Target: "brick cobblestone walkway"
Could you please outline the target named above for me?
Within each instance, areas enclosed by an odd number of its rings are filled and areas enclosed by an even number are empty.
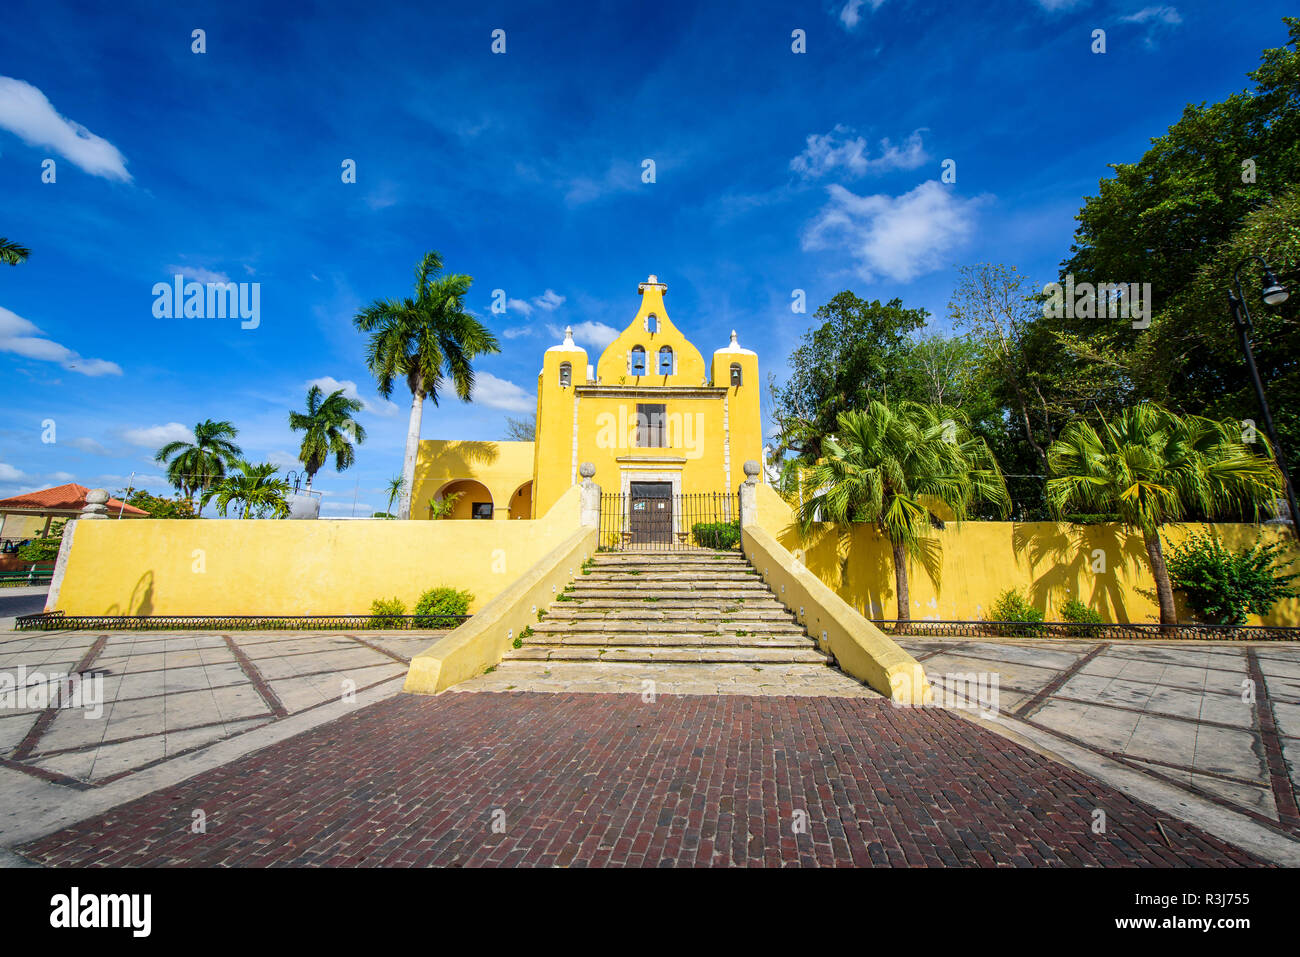
[[[1259,865],[1260,859],[941,709],[905,710],[878,699],[763,696],[662,696],[650,704],[633,695],[487,693],[428,697],[397,696],[18,848],[30,860],[50,865],[805,865]],[[206,815],[206,834],[190,833],[196,810]],[[1106,812],[1105,833],[1092,833],[1096,809]]]

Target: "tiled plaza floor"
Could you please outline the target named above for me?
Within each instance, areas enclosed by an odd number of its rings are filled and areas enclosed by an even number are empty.
[[[899,709],[880,699],[758,696],[664,696],[647,703],[635,695],[488,693],[422,697],[399,695],[18,848],[32,861],[50,865],[842,865],[1250,865],[1260,859],[940,709]],[[206,815],[206,833],[191,833],[196,810]],[[1099,809],[1106,817],[1102,834],[1093,829]]]
[[[29,691],[58,673],[102,678],[102,708],[50,708],[36,706],[0,709],[0,765],[77,787],[99,786],[140,769],[405,675],[410,656],[428,645],[439,633],[365,635],[282,632],[217,634],[57,632],[0,635],[0,674],[23,676]]]
[[[902,638],[898,642],[922,662],[931,681],[940,689],[960,675],[997,673],[999,709],[1010,728],[1024,722],[1228,807],[1300,832],[1295,800],[1300,792],[1300,647],[1292,643],[1215,644],[1139,642],[996,641]]]

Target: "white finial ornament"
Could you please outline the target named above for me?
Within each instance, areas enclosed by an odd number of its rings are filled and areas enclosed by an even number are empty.
[[[733,329],[730,334],[730,346],[734,348],[738,347],[737,332]]]
[[[564,330],[564,345],[570,347],[574,346],[572,326],[566,326]]]

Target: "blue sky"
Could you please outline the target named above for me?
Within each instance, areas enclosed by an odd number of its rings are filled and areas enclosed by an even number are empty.
[[[378,397],[350,317],[370,299],[409,294],[414,264],[428,248],[476,280],[468,304],[502,337],[502,354],[482,359],[476,401],[425,406],[424,438],[501,438],[506,418],[531,412],[541,351],[570,323],[593,356],[636,313],[636,283],[652,272],[666,282],[672,319],[706,353],[725,344],[732,327],[777,377],[816,307],[842,289],[930,309],[940,330],[958,263],[1010,262],[1045,283],[1069,249],[1074,214],[1112,162],[1131,161],[1192,102],[1214,101],[1243,88],[1262,48],[1283,44],[1286,3],[1153,3],[1143,0],[1008,0],[982,4],[855,0],[831,3],[410,4],[405,12],[345,3],[8,4],[0,48],[0,233],[33,249],[27,264],[0,269],[0,496],[69,481],[117,490],[128,480],[163,490],[153,450],[203,418],[233,420],[248,456],[292,464],[298,445],[286,422],[312,381],[345,384],[368,405],[361,418],[370,434],[352,471],[319,473],[327,516],[384,508],[383,484],[400,470],[409,396]],[[152,287],[179,271],[194,279],[261,283],[260,325],[249,330],[233,319],[155,318]],[[790,311],[793,289],[806,290],[808,314]],[[1107,53],[1091,53],[1092,30],[1106,30]],[[943,160],[956,160],[957,183],[940,183]],[[495,288],[512,303],[504,316],[490,311]],[[206,53],[192,53],[192,30],[206,30]],[[793,30],[805,30],[807,53],[791,52]],[[356,183],[341,182],[343,160],[356,161]],[[495,29],[505,30],[505,54],[490,51]],[[643,160],[655,161],[655,183],[642,183]],[[44,160],[54,160],[55,182],[41,182]],[[44,421],[55,421],[55,442],[41,442]]]

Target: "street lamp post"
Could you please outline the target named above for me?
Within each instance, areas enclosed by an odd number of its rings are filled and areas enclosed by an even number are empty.
[[[1261,295],[1266,304],[1273,307],[1287,301],[1288,292],[1264,259],[1256,254],[1243,258],[1234,271],[1235,294],[1230,290],[1228,300],[1263,417],[1265,429],[1273,448],[1274,456],[1282,476],[1294,532],[1300,537],[1300,512],[1297,508],[1293,487],[1283,449],[1278,439],[1265,393],[1257,368],[1251,343],[1253,324],[1240,283],[1240,269],[1254,258],[1263,268],[1265,286]]]

